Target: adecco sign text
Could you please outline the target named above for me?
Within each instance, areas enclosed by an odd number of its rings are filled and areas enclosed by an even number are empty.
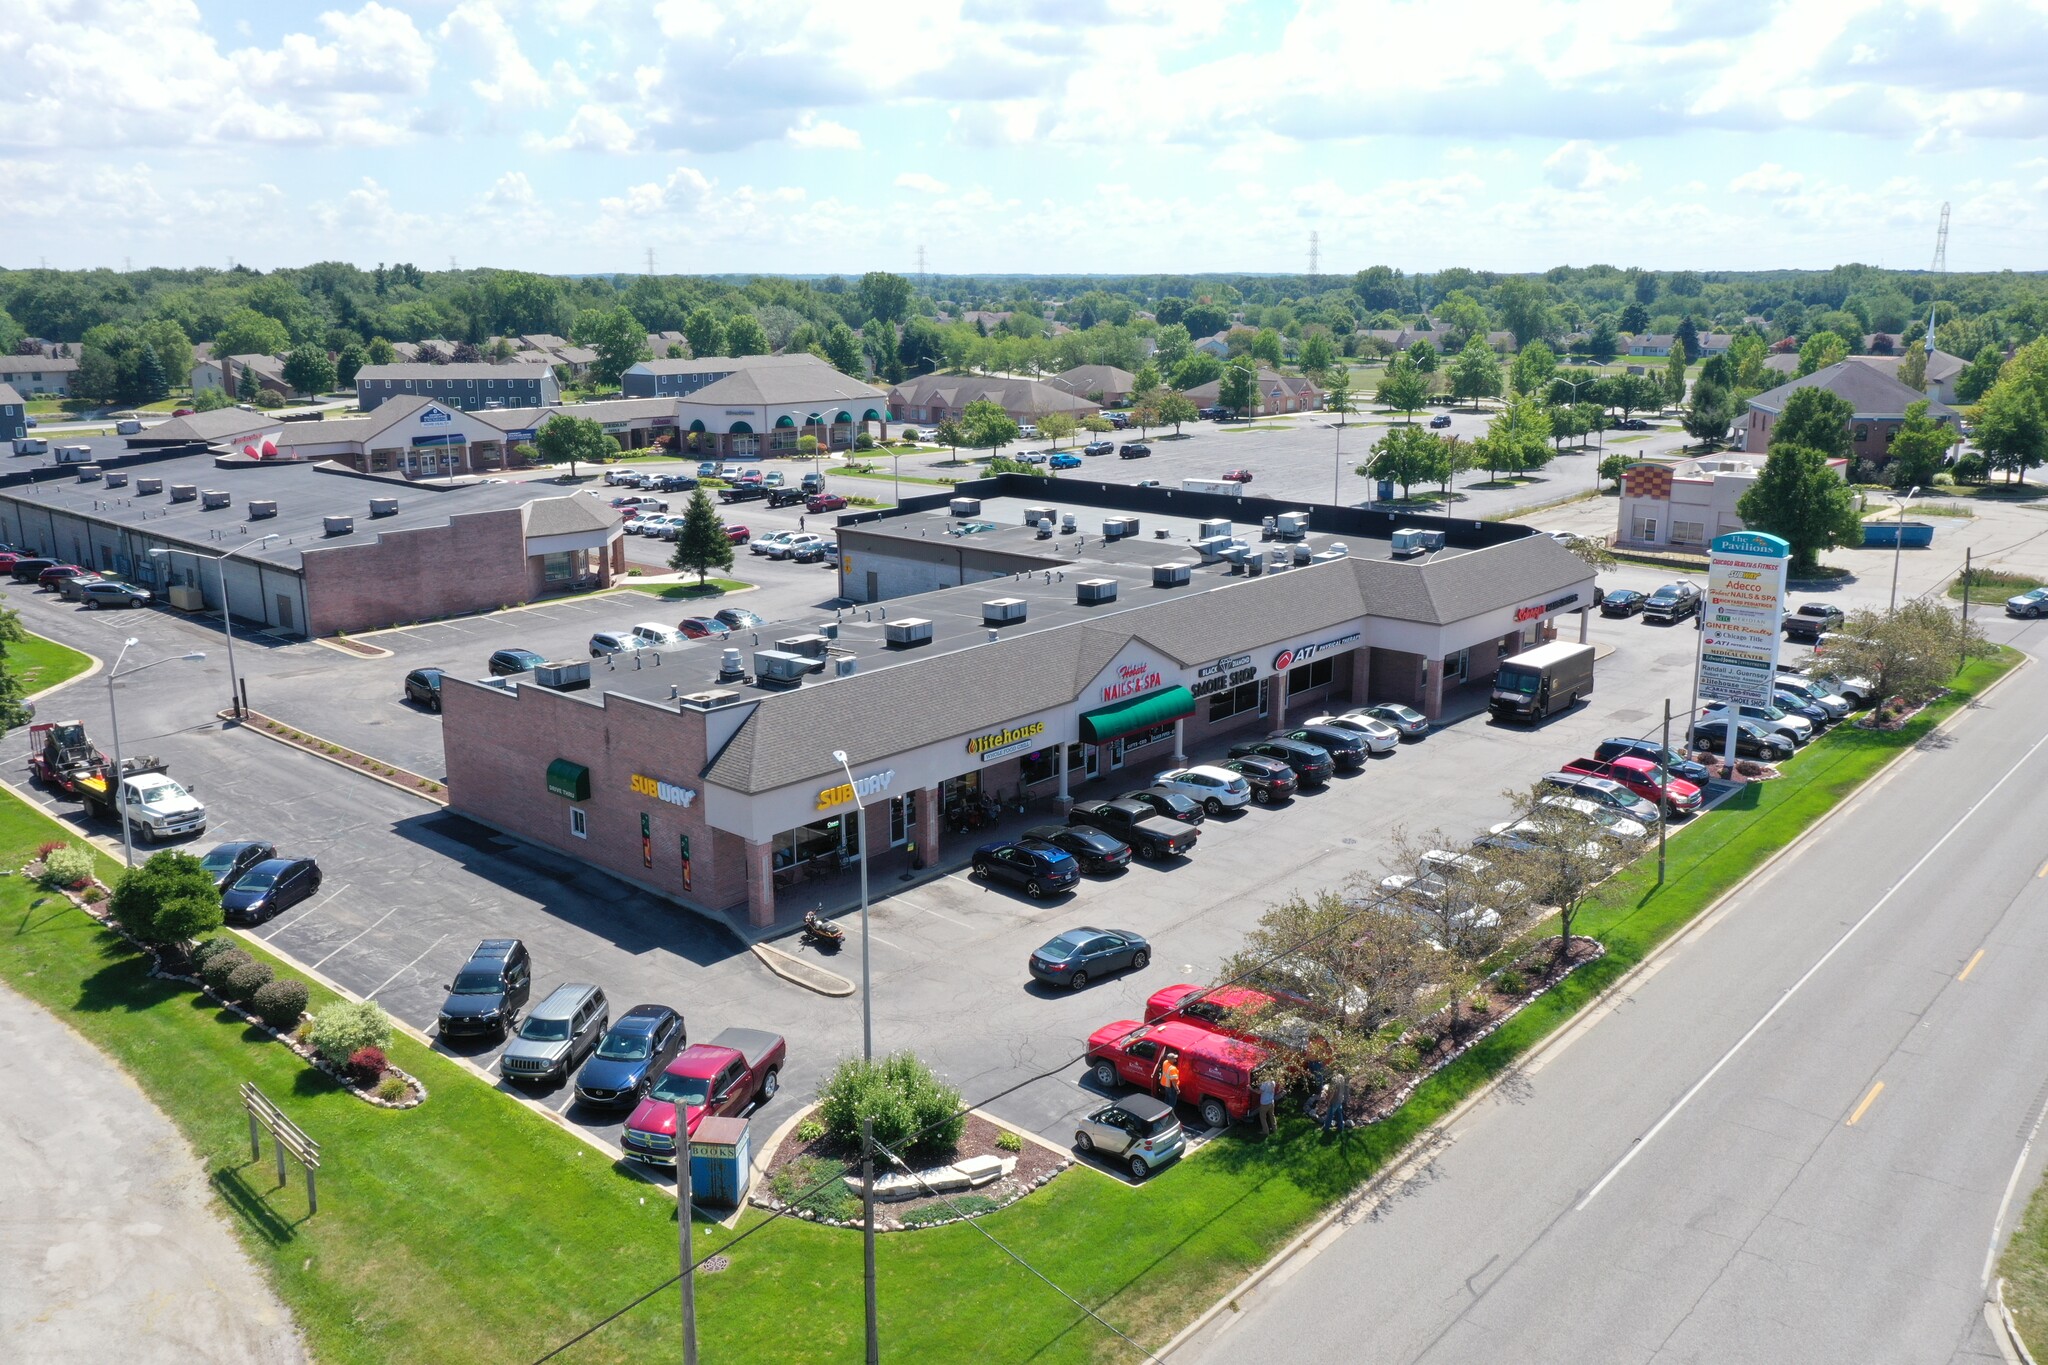
[[[1118,671],[1117,680],[1104,686],[1101,693],[1105,701],[1114,701],[1137,695],[1161,686],[1163,682],[1163,676],[1148,663],[1137,663],[1122,666]]]
[[[841,784],[821,790],[816,797],[816,809],[822,811],[831,809],[839,805],[873,796],[887,790],[894,778],[894,770],[885,770],[879,773],[856,779],[852,784]]]
[[[1353,632],[1342,636],[1282,650],[1275,657],[1272,666],[1275,672],[1283,672],[1294,666],[1307,662],[1322,654],[1360,640],[1360,633]]]
[[[630,778],[630,790],[635,794],[649,797],[687,809],[698,795],[694,790],[641,774],[633,774]]]

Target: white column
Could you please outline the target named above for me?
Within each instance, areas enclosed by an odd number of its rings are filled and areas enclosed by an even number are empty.
[[[1173,736],[1174,752],[1173,761],[1177,764],[1184,764],[1188,761],[1184,745],[1184,717],[1175,720],[1173,728]]]
[[[1579,639],[1579,643],[1584,644],[1588,642],[1590,608],[1582,608],[1579,613],[1581,620]]]
[[[1058,802],[1063,811],[1071,805],[1071,799],[1069,793],[1069,783],[1068,746],[1066,742],[1059,742],[1056,747],[1056,765],[1058,776]]]

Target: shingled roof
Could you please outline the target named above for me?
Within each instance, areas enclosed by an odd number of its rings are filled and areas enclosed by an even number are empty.
[[[1907,407],[1925,397],[1877,366],[1846,359],[1750,398],[1749,407],[1775,416],[1782,412],[1792,392],[1804,388],[1821,388],[1850,402],[1855,420],[1902,419]],[[1930,417],[1958,417],[1955,410],[1937,401],[1929,404]]]

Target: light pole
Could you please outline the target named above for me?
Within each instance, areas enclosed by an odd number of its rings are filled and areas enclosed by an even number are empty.
[[[1894,614],[1896,610],[1896,601],[1900,562],[1902,554],[1906,506],[1919,490],[1917,485],[1909,489],[1902,499],[1896,494],[1890,494],[1898,510],[1894,529],[1895,557],[1888,614]]]
[[[1604,454],[1604,435],[1605,409],[1603,404],[1601,415],[1596,422],[1597,449],[1594,464],[1594,486],[1597,492],[1600,482],[1599,468]],[[1601,376],[1584,376],[1577,380],[1564,379],[1560,377],[1553,377],[1552,383],[1564,385],[1571,390],[1573,407],[1577,406],[1577,389],[1585,384],[1597,382]]]
[[[172,553],[185,553],[200,559],[211,559],[216,562],[219,578],[222,617],[230,675],[231,701],[230,709],[239,720],[241,713],[241,697],[234,656],[232,626],[225,572],[225,559],[247,550],[251,550],[279,537],[278,533],[270,533],[219,555],[209,555],[202,552],[186,549],[174,550],[164,547],[150,548],[147,553],[153,558],[167,560]]]
[[[120,678],[130,676],[163,663],[175,661],[201,661],[207,656],[202,652],[192,652],[179,656],[166,656],[122,673],[120,665],[128,649],[138,642],[135,637],[125,639],[121,650],[107,676],[107,686],[113,749],[111,773],[109,779],[109,792],[120,814],[125,866],[133,868],[133,848],[122,766],[122,755],[114,684]]]
[[[864,1063],[872,1066],[872,1032],[868,869],[865,844],[865,812],[845,750],[834,750],[831,757],[841,766],[856,807],[856,845],[860,870],[861,986]],[[871,1132],[867,1119],[862,1120],[864,1296],[867,1365],[879,1364],[879,1350],[874,1201]]]

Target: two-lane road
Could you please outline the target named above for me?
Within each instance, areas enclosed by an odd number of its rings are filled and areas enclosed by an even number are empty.
[[[2040,1159],[2015,1175],[2048,1089],[2048,713],[2048,668],[2029,667],[1694,930],[1602,1018],[1453,1126],[1433,1159],[1309,1259],[1282,1271],[1180,1352],[1180,1359],[1227,1362],[1257,1343],[1262,1357],[1303,1361],[1927,1362],[2000,1359],[1980,1313],[1997,1227],[2008,1230]]]

